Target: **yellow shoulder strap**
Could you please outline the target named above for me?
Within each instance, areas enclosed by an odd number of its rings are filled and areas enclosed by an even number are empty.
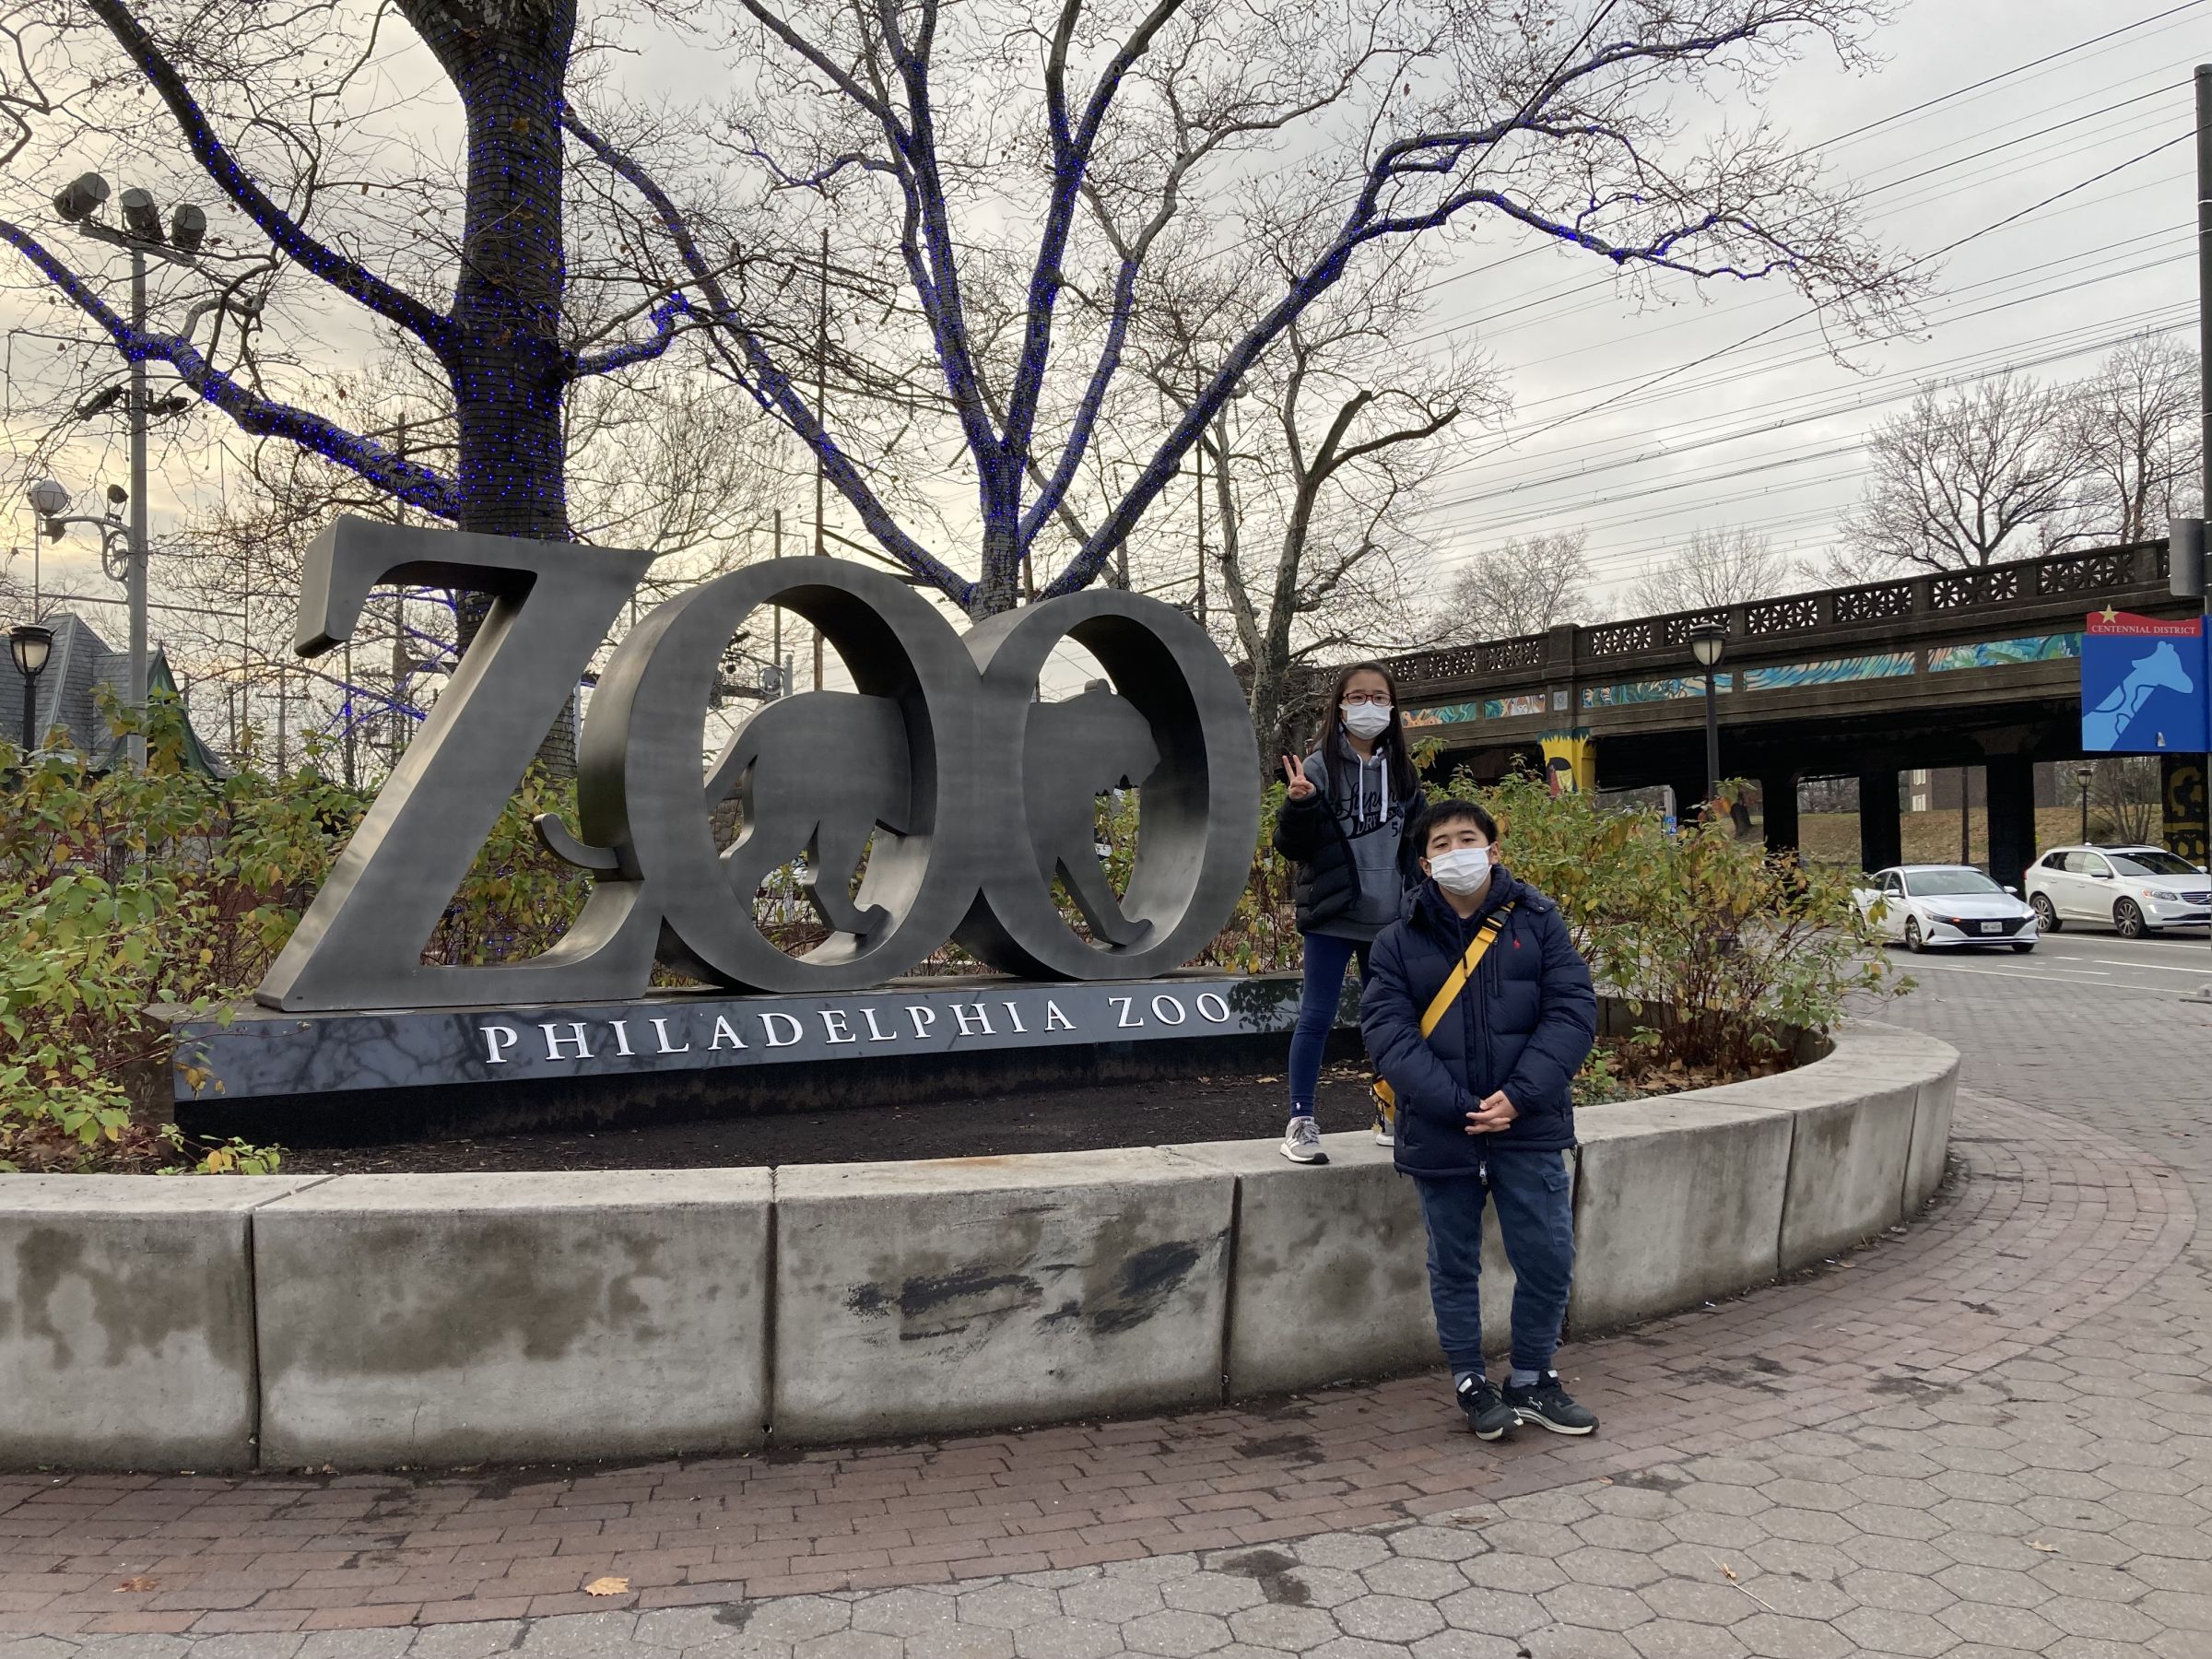
[[[1500,932],[1514,905],[1510,900],[1484,924],[1422,1017],[1420,1029],[1423,1038],[1430,1036],[1470,978]]]

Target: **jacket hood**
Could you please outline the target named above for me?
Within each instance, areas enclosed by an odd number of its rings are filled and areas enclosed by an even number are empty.
[[[1408,891],[1404,916],[1410,924],[1448,943],[1460,937],[1461,920],[1432,877],[1427,877]],[[1512,876],[1509,868],[1501,864],[1494,866],[1476,919],[1486,917],[1509,901],[1524,897],[1531,892]]]

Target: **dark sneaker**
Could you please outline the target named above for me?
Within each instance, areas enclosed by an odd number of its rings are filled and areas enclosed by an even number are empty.
[[[1497,1440],[1518,1424],[1520,1418],[1514,1408],[1505,1401],[1495,1385],[1483,1378],[1474,1378],[1460,1385],[1456,1397],[1472,1430],[1478,1439],[1488,1441]]]
[[[1524,1388],[1507,1383],[1501,1397],[1521,1423],[1534,1424],[1556,1433],[1575,1436],[1591,1434],[1599,1424],[1594,1414],[1573,1400],[1565,1391],[1556,1371],[1544,1373],[1537,1382]]]

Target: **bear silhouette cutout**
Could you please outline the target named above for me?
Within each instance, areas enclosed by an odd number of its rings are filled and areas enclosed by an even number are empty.
[[[891,916],[880,904],[859,908],[851,896],[851,883],[877,828],[907,835],[912,822],[911,761],[907,729],[900,705],[893,700],[844,692],[810,691],[766,703],[735,732],[710,772],[706,790],[709,810],[737,788],[743,830],[721,858],[732,890],[747,904],[769,872],[804,853],[807,861],[807,893],[818,914],[832,930],[865,937],[885,927]]]
[[[1096,798],[1114,787],[1140,787],[1161,759],[1147,720],[1131,703],[1112,692],[1104,681],[1093,681],[1074,700],[1031,704],[1027,724],[1024,757],[1025,802],[1030,832],[1040,872],[1048,884],[1061,877],[1094,936],[1114,947],[1139,946],[1153,929],[1150,921],[1125,917],[1097,854]]]

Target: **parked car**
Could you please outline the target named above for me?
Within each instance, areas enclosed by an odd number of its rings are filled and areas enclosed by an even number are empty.
[[[1888,938],[1900,941],[1917,953],[1935,947],[2007,946],[2016,953],[2032,952],[2039,937],[2038,914],[2013,891],[1970,866],[1951,865],[1904,865],[1875,872],[1854,894],[1861,909]]]
[[[2124,937],[2138,938],[2170,926],[2207,924],[2212,918],[2212,882],[2204,868],[2163,848],[2145,845],[2105,847],[2081,844],[2053,849],[2028,869],[2026,879],[2028,896],[2043,931],[2055,933],[2069,923],[2114,928]]]

